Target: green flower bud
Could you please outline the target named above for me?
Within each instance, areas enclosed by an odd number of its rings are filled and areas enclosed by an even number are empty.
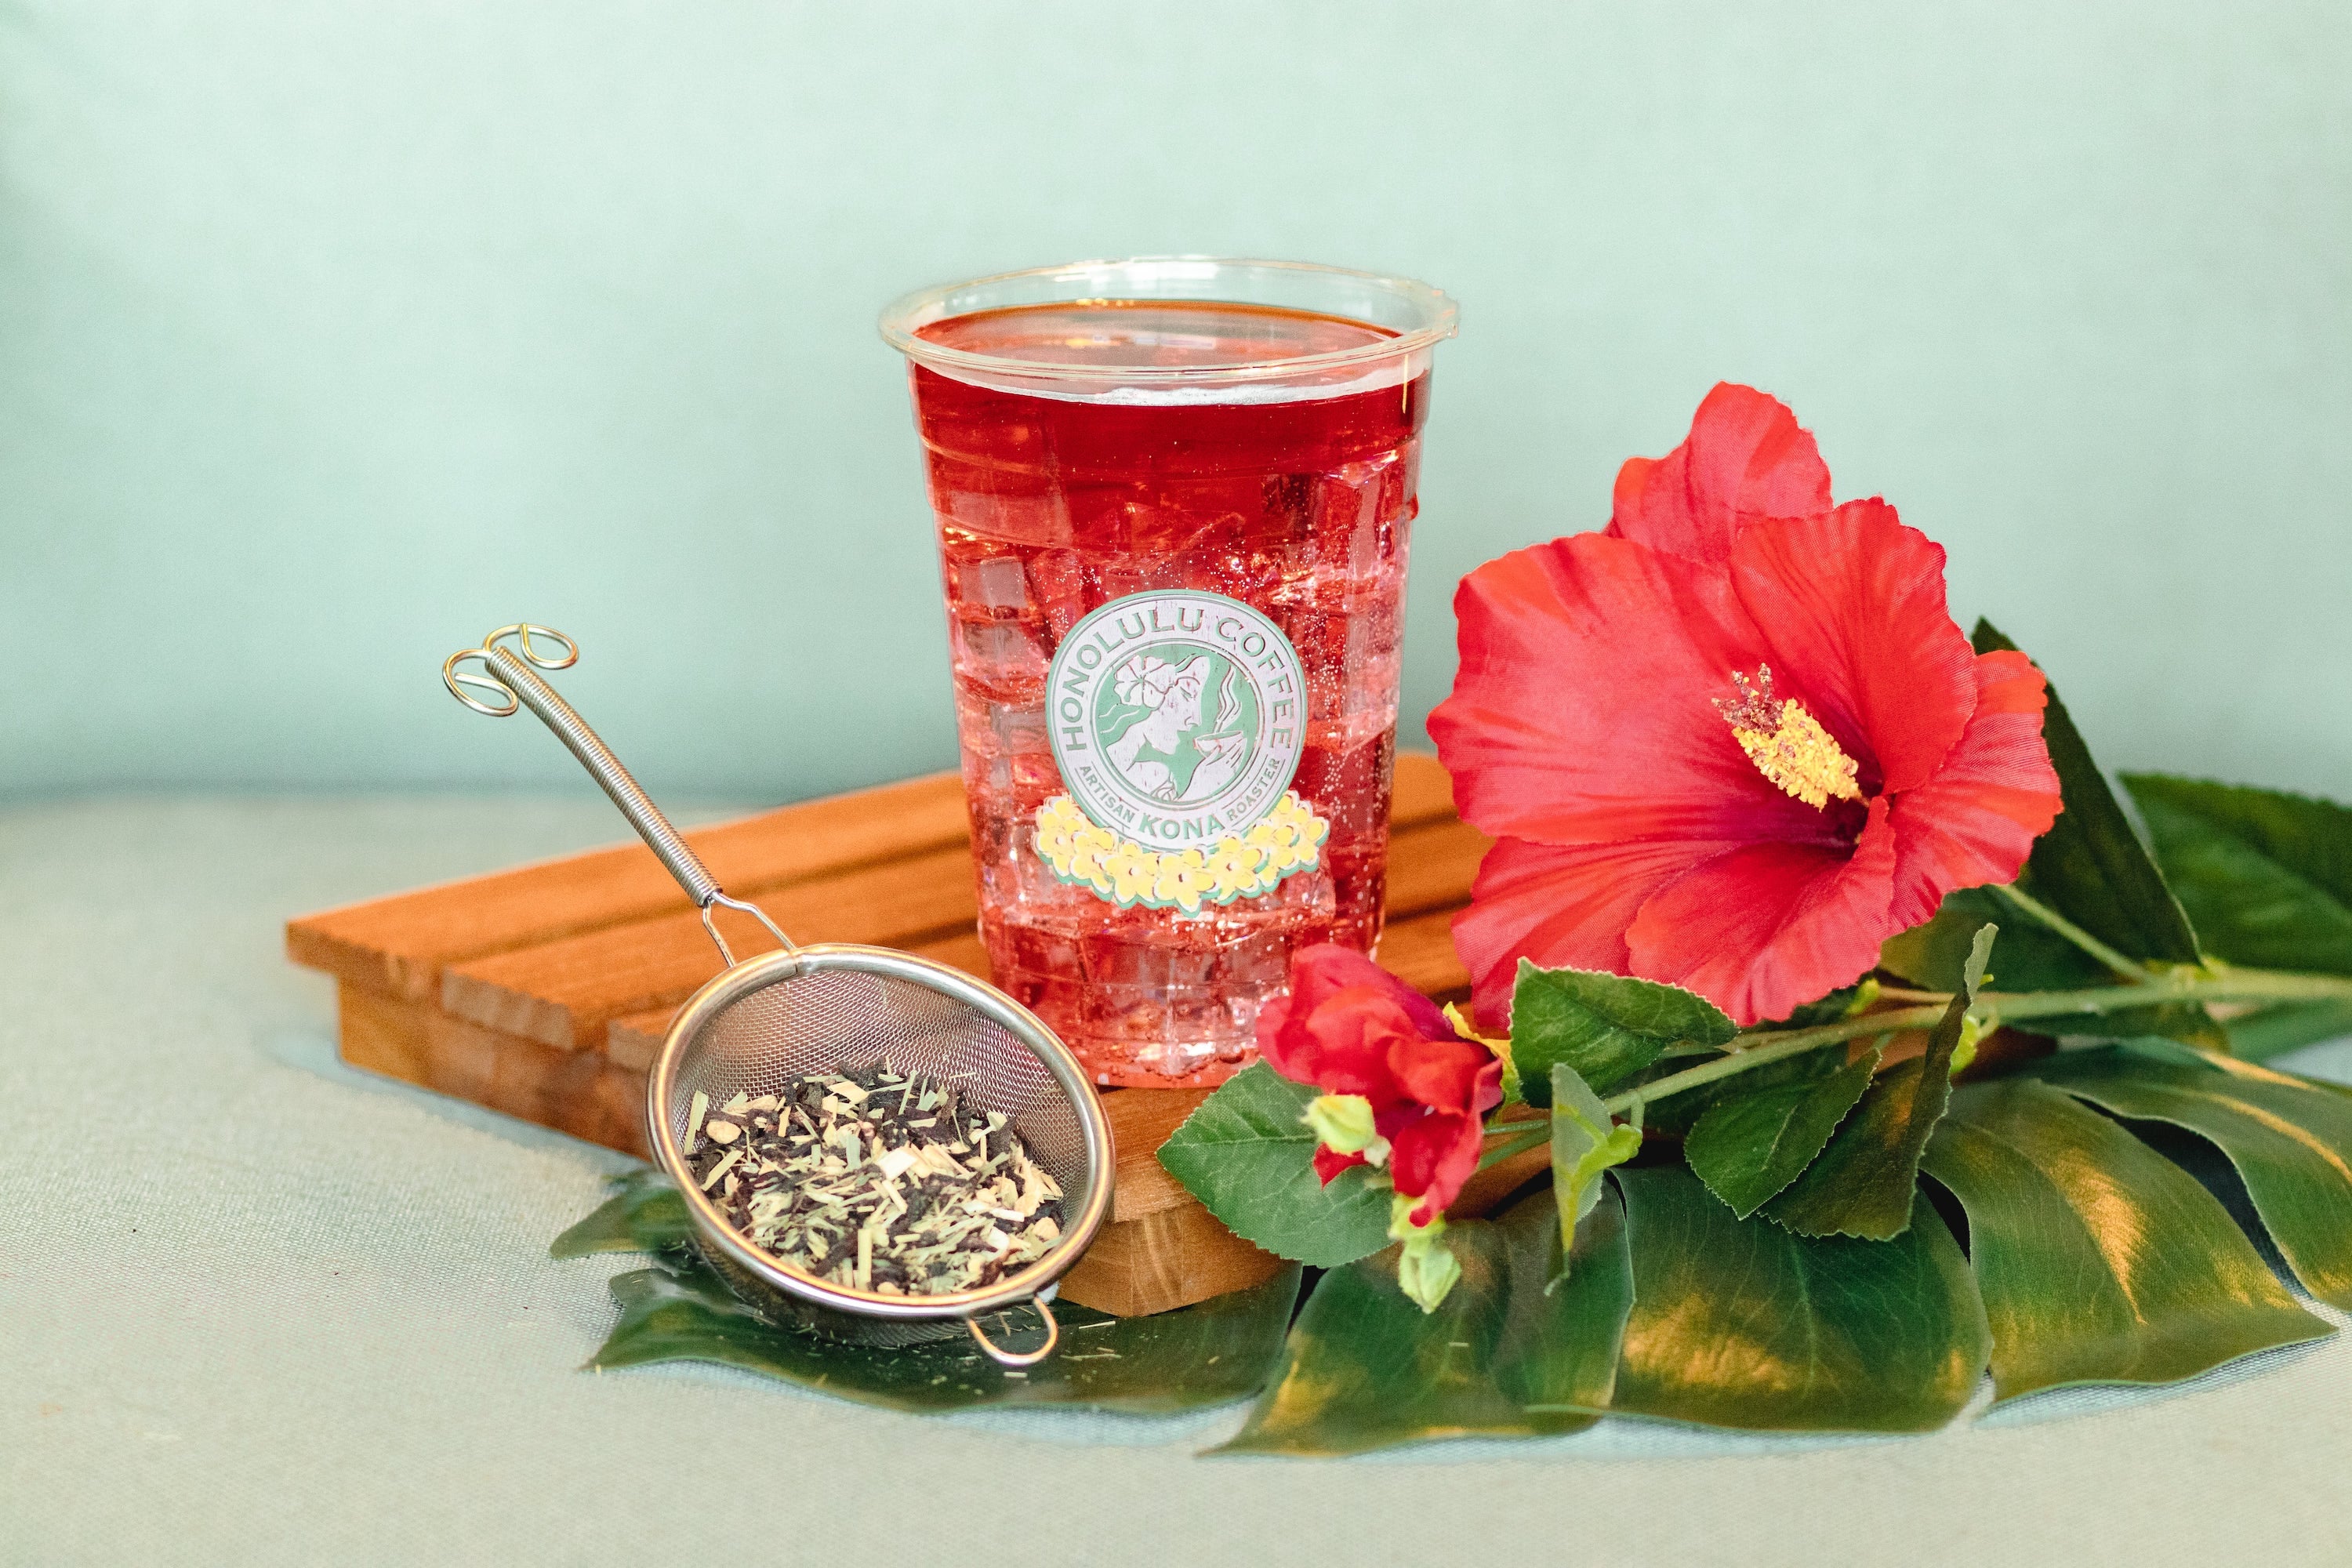
[[[1982,1031],[1981,1022],[1973,1013],[1964,1016],[1959,1035],[1949,1063],[1948,1073],[1954,1077],[1966,1070],[1975,1058]]]
[[[1310,1102],[1301,1119],[1325,1146],[1340,1154],[1363,1153],[1370,1165],[1382,1165],[1390,1152],[1390,1142],[1377,1132],[1373,1108],[1364,1096],[1326,1094]]]
[[[1462,1276],[1461,1268],[1454,1254],[1445,1246],[1433,1242],[1419,1248],[1409,1243],[1399,1258],[1398,1275],[1400,1289],[1427,1314],[1434,1311]]]
[[[1388,1233],[1391,1240],[1404,1241],[1409,1247],[1418,1245],[1426,1247],[1444,1232],[1446,1222],[1443,1213],[1433,1215],[1425,1226],[1415,1226],[1410,1215],[1423,1201],[1421,1197],[1397,1194],[1392,1196],[1391,1215]]]
[[[1393,1197],[1389,1235],[1402,1243],[1398,1263],[1398,1278],[1401,1289],[1427,1313],[1434,1310],[1460,1279],[1462,1270],[1457,1259],[1441,1240],[1447,1225],[1443,1214],[1433,1215],[1426,1226],[1413,1226],[1410,1215],[1423,1200],[1400,1194]]]

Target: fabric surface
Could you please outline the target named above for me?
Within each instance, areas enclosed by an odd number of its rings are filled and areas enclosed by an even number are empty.
[[[370,801],[125,800],[17,808],[0,824],[0,1561],[10,1563],[588,1563],[745,1557],[772,1563],[1486,1562],[1832,1563],[2326,1563],[2352,1555],[2352,1526],[2339,1500],[2352,1452],[2352,1340],[2274,1353],[2168,1394],[2057,1393],[1927,1439],[1810,1441],[1735,1436],[1621,1421],[1545,1445],[1444,1445],[1347,1463],[1192,1458],[1238,1412],[1162,1422],[1051,1413],[926,1419],[865,1409],[715,1368],[578,1373],[612,1321],[604,1285],[629,1258],[550,1261],[547,1242],[597,1203],[621,1156],[343,1068],[333,1059],[331,988],[281,958],[286,916],[614,838],[601,802],[444,797]],[[2352,1079],[2352,1047],[2336,1045],[2290,1064]]]

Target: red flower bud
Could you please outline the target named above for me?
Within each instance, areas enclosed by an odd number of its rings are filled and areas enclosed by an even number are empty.
[[[1277,1073],[1336,1094],[1360,1095],[1370,1102],[1378,1132],[1391,1143],[1389,1164],[1396,1192],[1421,1200],[1412,1214],[1414,1225],[1425,1225],[1451,1204],[1480,1157],[1484,1114],[1501,1102],[1502,1061],[1488,1047],[1458,1036],[1436,1005],[1358,952],[1329,943],[1300,949],[1292,956],[1289,992],[1264,1007],[1256,1024],[1259,1053]],[[1318,1148],[1315,1168],[1326,1183],[1365,1157]]]

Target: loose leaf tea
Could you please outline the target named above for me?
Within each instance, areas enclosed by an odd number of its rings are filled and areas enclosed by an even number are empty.
[[[967,1108],[953,1089],[934,1078],[900,1074],[884,1063],[859,1072],[807,1074],[768,1094],[738,1093],[716,1108],[698,1091],[689,1106],[687,1158],[695,1179],[736,1231],[761,1249],[802,1271],[838,1285],[888,1295],[938,1295],[982,1288],[1041,1258],[1061,1236],[1063,1191],[1002,1112]]]

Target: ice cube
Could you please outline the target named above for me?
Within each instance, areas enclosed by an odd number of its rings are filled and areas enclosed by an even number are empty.
[[[1018,622],[965,623],[957,659],[957,674],[996,702],[1041,702],[1048,660],[1029,629]]]
[[[1050,743],[1043,704],[998,702],[988,704],[985,720],[996,748],[1007,753],[1034,752],[1049,749]]]
[[[1016,556],[998,555],[960,563],[955,568],[961,578],[959,597],[963,605],[982,606],[1002,613],[1016,612],[1027,604],[1029,597],[1023,563]]]
[[[940,514],[943,532],[957,530],[1000,544],[1066,545],[1071,536],[1068,510],[1062,492],[1046,488],[1026,493],[1005,483],[1003,476],[991,475],[986,488],[960,489],[942,494],[940,485],[934,484],[934,509]]]

